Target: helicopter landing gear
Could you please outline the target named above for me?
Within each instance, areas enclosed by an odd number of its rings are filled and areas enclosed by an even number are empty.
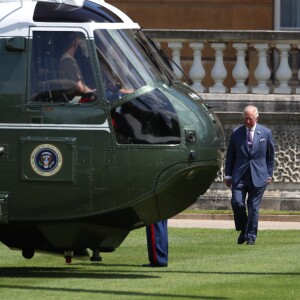
[[[64,251],[64,255],[66,263],[69,264],[72,262],[73,252],[74,251],[67,250],[69,251]]]
[[[26,248],[22,249],[22,256],[27,259],[31,259],[34,255],[35,252],[33,248]]]
[[[95,262],[103,261],[102,260],[102,256],[101,258],[99,249],[92,249],[93,253],[91,257],[90,256],[90,261]]]

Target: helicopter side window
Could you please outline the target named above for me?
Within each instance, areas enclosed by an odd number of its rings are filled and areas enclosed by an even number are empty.
[[[31,69],[31,88],[30,95],[32,102],[57,102],[61,103],[68,102],[82,102],[93,101],[96,99],[95,88],[95,82],[89,57],[85,36],[79,32],[61,32],[33,31]]]
[[[106,94],[108,102],[119,100],[125,94],[131,93],[131,91],[136,91],[146,86],[159,82],[166,82],[165,74],[157,68],[154,58],[147,54],[145,50],[134,31],[130,29],[96,29],[94,32],[94,37],[97,56],[103,79]],[[108,72],[110,76],[106,76]]]
[[[122,74],[122,71],[120,69],[120,73],[117,73],[113,70],[111,65],[107,63],[107,61],[101,57],[101,55],[98,51],[98,62],[99,60],[102,75],[103,83],[107,100],[110,101],[116,100],[120,99],[123,95],[128,94],[134,93],[134,89],[130,87],[126,88],[127,84],[122,83],[123,81],[122,76],[119,74]]]
[[[176,112],[167,97],[159,90],[155,89],[153,91],[140,96],[127,102],[122,105],[111,110],[111,116],[117,142],[120,144],[180,144],[180,128]]]
[[[100,67],[103,80],[103,83],[106,95],[108,101],[112,101],[120,99],[123,96],[131,93],[145,85],[145,82],[141,76],[135,69],[131,58],[133,57],[129,55],[130,51],[127,47],[126,42],[120,35],[114,37],[106,30],[95,30],[95,43],[97,51],[97,56]]]

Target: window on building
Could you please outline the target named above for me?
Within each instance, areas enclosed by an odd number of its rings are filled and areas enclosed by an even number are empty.
[[[281,0],[280,3],[280,30],[300,30],[300,0]]]

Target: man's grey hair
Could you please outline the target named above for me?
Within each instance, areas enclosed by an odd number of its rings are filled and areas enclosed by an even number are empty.
[[[243,116],[244,116],[246,112],[250,111],[254,111],[256,119],[257,117],[258,119],[259,115],[257,107],[252,105],[249,105],[245,107],[243,112]]]

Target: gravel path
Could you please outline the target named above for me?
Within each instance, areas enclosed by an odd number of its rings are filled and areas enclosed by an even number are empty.
[[[182,219],[177,219],[173,218],[168,220],[168,227],[187,228],[211,228],[230,229],[234,229],[234,224],[233,220],[204,220]],[[259,221],[259,230],[284,230],[295,229],[293,230],[300,229],[300,222],[291,222],[269,221]]]

